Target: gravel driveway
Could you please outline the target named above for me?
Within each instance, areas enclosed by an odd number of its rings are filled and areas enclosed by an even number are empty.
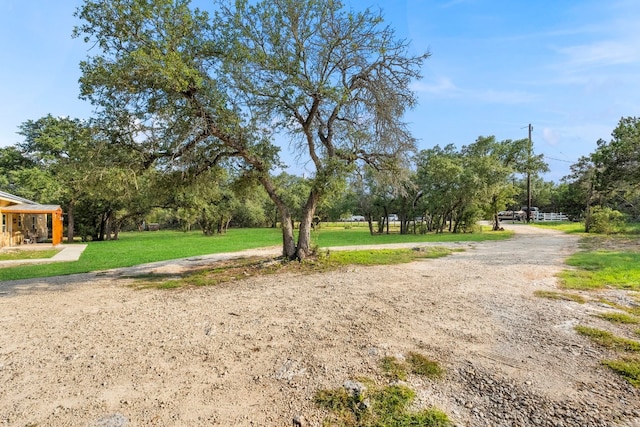
[[[303,415],[307,426],[320,426],[324,415],[312,400],[317,389],[340,387],[346,380],[363,377],[384,381],[379,368],[381,358],[416,351],[441,362],[448,373],[438,381],[410,378],[407,384],[418,392],[416,408],[433,405],[448,413],[457,426],[640,426],[640,394],[598,362],[610,355],[573,331],[576,324],[612,328],[592,315],[605,309],[602,305],[547,300],[534,296],[534,291],[555,289],[555,274],[563,268],[563,259],[578,248],[576,237],[522,225],[513,225],[515,238],[505,241],[457,245],[467,249],[445,258],[395,266],[351,267],[335,272],[307,275],[286,274],[258,277],[214,287],[168,291],[131,289],[125,271],[0,283],[0,426],[289,426],[293,417]],[[152,271],[177,271],[195,263],[212,263],[216,258],[202,258],[146,266]]]

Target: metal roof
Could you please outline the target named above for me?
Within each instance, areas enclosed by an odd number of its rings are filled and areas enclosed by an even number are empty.
[[[10,201],[18,203],[29,204],[37,204],[36,202],[17,196],[11,194],[6,192],[0,191],[0,199],[4,199]]]

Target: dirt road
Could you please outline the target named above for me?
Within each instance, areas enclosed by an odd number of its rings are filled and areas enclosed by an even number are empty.
[[[312,400],[317,389],[339,387],[347,380],[365,376],[383,382],[379,366],[381,358],[416,351],[439,361],[448,373],[438,381],[410,378],[407,384],[418,392],[417,408],[434,405],[447,413],[457,426],[640,426],[640,393],[598,363],[608,354],[574,332],[575,324],[611,328],[592,315],[605,309],[598,304],[551,301],[534,296],[534,290],[552,290],[557,285],[554,275],[563,268],[563,259],[577,248],[576,238],[552,231],[523,226],[512,226],[518,231],[512,240],[465,245],[468,249],[445,258],[397,266],[353,267],[334,272],[301,276],[291,274],[259,277],[215,287],[168,291],[131,289],[116,273],[0,284],[0,426],[290,426],[294,416],[303,415],[308,426],[320,426],[324,415]],[[161,268],[179,268],[174,262]]]

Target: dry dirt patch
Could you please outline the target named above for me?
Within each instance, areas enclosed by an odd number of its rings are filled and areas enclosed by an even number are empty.
[[[537,298],[533,291],[555,289],[554,274],[564,267],[561,260],[577,248],[576,238],[551,231],[516,225],[516,237],[508,241],[479,243],[443,259],[417,261],[409,265],[349,268],[327,273],[307,275],[288,274],[258,277],[212,287],[166,291],[131,289],[129,279],[117,279],[113,272],[105,276],[88,275],[74,278],[4,284],[0,303],[0,425],[75,426],[209,426],[287,426],[296,415],[303,415],[308,426],[321,426],[323,415],[312,400],[317,389],[339,387],[347,380],[363,376],[383,381],[378,364],[383,356],[400,356],[414,350],[439,361],[448,373],[438,382],[410,377],[407,384],[418,392],[417,406],[438,406],[459,426],[563,425],[568,426],[640,426],[640,397],[637,391],[598,363],[607,355],[574,332],[575,323],[598,324],[591,315],[599,307]]]

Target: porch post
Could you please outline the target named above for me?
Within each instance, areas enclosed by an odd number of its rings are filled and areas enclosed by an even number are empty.
[[[62,242],[63,230],[63,225],[62,212],[63,211],[59,210],[52,213],[52,243],[54,246],[59,244]]]

